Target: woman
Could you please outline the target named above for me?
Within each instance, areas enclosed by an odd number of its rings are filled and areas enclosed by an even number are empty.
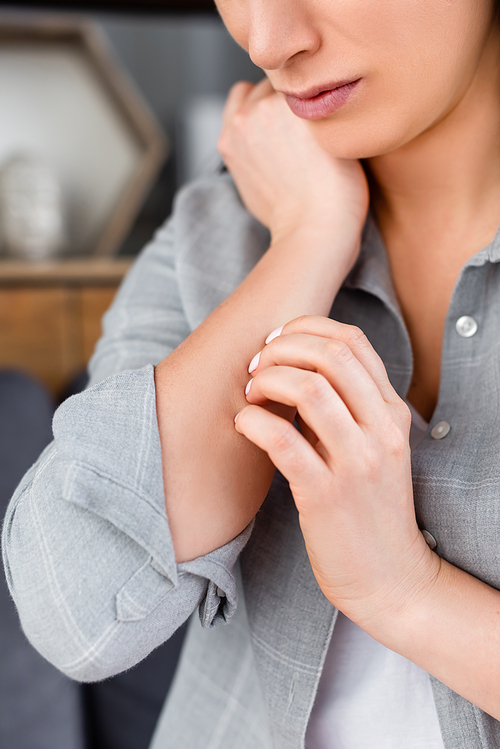
[[[157,729],[154,747],[363,747],[496,747],[500,742],[500,623],[498,362],[500,174],[499,30],[493,0],[433,0],[404,4],[391,0],[331,2],[320,0],[219,0],[218,7],[230,32],[268,76],[256,87],[240,83],[229,96],[220,148],[244,207],[227,175],[193,185],[179,196],[174,217],[138,261],[111,312],[91,367],[94,388],[62,405],[54,421],[54,442],[18,488],[4,529],[5,566],[25,631],[42,653],[75,679],[96,680],[131,666],[167,638],[199,606],[202,628],[193,617],[176,684]]]

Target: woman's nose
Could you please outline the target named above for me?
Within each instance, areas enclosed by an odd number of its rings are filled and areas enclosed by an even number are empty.
[[[305,11],[306,2],[295,0],[249,0],[248,52],[253,63],[264,70],[277,70],[283,68],[290,59],[301,53],[311,53],[317,50],[320,45],[319,35],[315,29],[311,19]]]

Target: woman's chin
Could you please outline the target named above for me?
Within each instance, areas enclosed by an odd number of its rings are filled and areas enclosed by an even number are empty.
[[[388,134],[387,129],[383,132],[380,127],[371,129],[365,126],[360,127],[346,122],[340,123],[325,119],[309,123],[314,137],[319,146],[327,153],[333,157],[347,159],[368,159],[387,154],[396,150],[404,144],[405,139],[396,137],[392,134]]]

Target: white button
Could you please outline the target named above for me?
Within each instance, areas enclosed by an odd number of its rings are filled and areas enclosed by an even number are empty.
[[[467,338],[472,337],[476,333],[478,329],[478,325],[475,319],[469,316],[462,316],[457,320],[456,325],[456,330],[458,334],[462,337]]]
[[[434,549],[437,545],[436,539],[426,530],[421,530],[422,534],[430,549]]]
[[[224,591],[219,587],[218,586],[216,592],[218,597],[223,598],[227,597],[226,596]]]
[[[431,437],[437,440],[442,439],[447,436],[451,429],[451,427],[449,423],[445,421],[441,421],[435,425],[431,431]]]

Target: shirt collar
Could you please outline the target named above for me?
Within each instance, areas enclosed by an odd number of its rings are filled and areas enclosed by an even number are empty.
[[[347,288],[360,289],[376,295],[393,311],[400,313],[400,309],[392,283],[390,270],[383,240],[380,233],[373,215],[370,210],[366,220],[362,235],[361,248],[357,261],[348,275],[344,284]],[[492,242],[474,255],[466,262],[464,267],[471,266],[481,266],[488,262],[495,263],[500,262],[500,225]]]
[[[469,259],[466,265],[477,266],[483,265],[487,262],[495,263],[500,262],[500,225],[495,236],[491,243],[482,249]]]
[[[370,210],[366,220],[362,235],[360,252],[355,264],[345,280],[344,286],[353,289],[360,289],[378,297],[392,310],[399,315],[400,309],[392,282],[389,265],[383,241],[373,216]]]

